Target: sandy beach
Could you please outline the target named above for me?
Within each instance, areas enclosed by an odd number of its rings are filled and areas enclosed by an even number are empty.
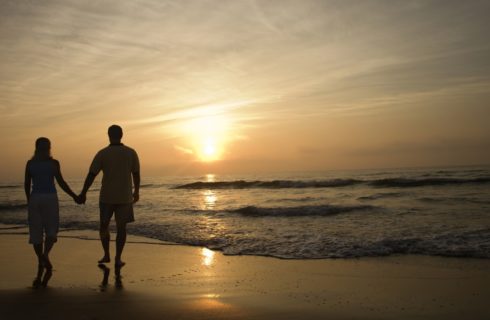
[[[2,277],[0,284],[1,315],[3,319],[100,319],[116,317],[123,319],[369,319],[490,319],[488,303],[490,296],[490,260],[443,258],[419,256],[398,256],[381,258],[308,260],[282,260],[274,258],[249,256],[227,256],[204,248],[175,245],[133,236],[129,237],[124,259],[127,263],[118,276],[110,263],[105,270],[98,267],[96,262],[102,252],[95,231],[63,231],[52,253],[53,274],[46,288],[32,289],[32,282],[36,274],[36,261],[31,247],[27,243],[26,228],[2,225],[0,237],[0,270]]]

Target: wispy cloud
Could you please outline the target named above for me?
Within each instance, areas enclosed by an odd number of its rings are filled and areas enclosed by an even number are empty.
[[[190,155],[194,154],[194,151],[188,148],[187,148],[180,146],[177,145],[173,147],[180,152],[184,153],[182,154],[186,154]]]
[[[447,83],[443,69],[453,69],[452,80],[474,71],[464,60],[476,57],[474,38],[483,37],[484,23],[478,6],[487,7],[484,1],[468,5],[456,2],[442,6],[435,2],[416,5],[410,3],[403,5],[386,1],[354,3],[316,1],[288,2],[259,1],[241,2],[200,2],[146,1],[138,3],[122,1],[96,2],[52,1],[48,2],[2,3],[2,58],[2,77],[0,96],[3,112],[11,114],[14,108],[25,108],[28,112],[41,108],[47,113],[55,113],[61,108],[102,111],[106,108],[119,108],[133,118],[132,108],[137,108],[139,116],[153,115],[156,109],[164,110],[198,104],[204,100],[227,101],[230,97],[237,98],[280,95],[287,99],[345,88],[350,84],[350,96],[359,96],[366,85],[377,83],[377,90],[411,90],[410,78],[417,79],[431,65],[431,82]],[[482,55],[489,53],[484,41],[477,43]],[[445,63],[438,63],[434,56],[443,54],[447,57]],[[488,74],[487,64],[481,61],[481,74]],[[392,77],[397,65],[403,77]],[[449,23],[462,14],[469,18]]]

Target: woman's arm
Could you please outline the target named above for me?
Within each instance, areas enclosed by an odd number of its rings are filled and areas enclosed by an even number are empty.
[[[31,189],[31,174],[30,176],[29,168],[30,160],[26,163],[25,174],[24,186],[27,202],[29,202]]]
[[[55,165],[55,177],[58,184],[62,189],[64,191],[69,195],[75,200],[78,198],[76,194],[72,191],[62,176],[59,162],[57,160],[53,160]]]

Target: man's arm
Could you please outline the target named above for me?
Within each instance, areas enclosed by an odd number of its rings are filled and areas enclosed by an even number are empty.
[[[86,200],[86,194],[93,183],[95,179],[98,174],[102,169],[102,165],[101,152],[99,151],[95,156],[90,166],[89,171],[87,175],[81,192],[79,196],[80,198],[80,202],[85,204]]]
[[[139,197],[140,181],[141,180],[140,175],[140,167],[139,158],[136,152],[136,151],[133,150],[133,158],[132,167],[131,169],[134,186],[133,199],[133,203],[135,203],[139,201]]]
[[[27,202],[29,202],[30,197],[31,185],[31,176],[29,172],[29,165],[30,161],[28,161],[26,165],[25,173],[25,177],[24,186]]]
[[[81,203],[85,203],[86,201],[86,194],[90,187],[93,183],[97,175],[89,171],[89,172],[86,177],[83,188],[79,196],[80,198]]]
[[[140,181],[140,173],[138,172],[133,172],[132,174],[134,186],[133,199],[133,203],[135,203],[139,201],[139,197]]]

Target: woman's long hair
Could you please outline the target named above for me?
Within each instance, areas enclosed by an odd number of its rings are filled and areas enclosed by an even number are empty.
[[[51,153],[51,144],[49,139],[44,137],[41,137],[36,140],[35,145],[35,151],[32,160],[48,160],[52,158]]]

